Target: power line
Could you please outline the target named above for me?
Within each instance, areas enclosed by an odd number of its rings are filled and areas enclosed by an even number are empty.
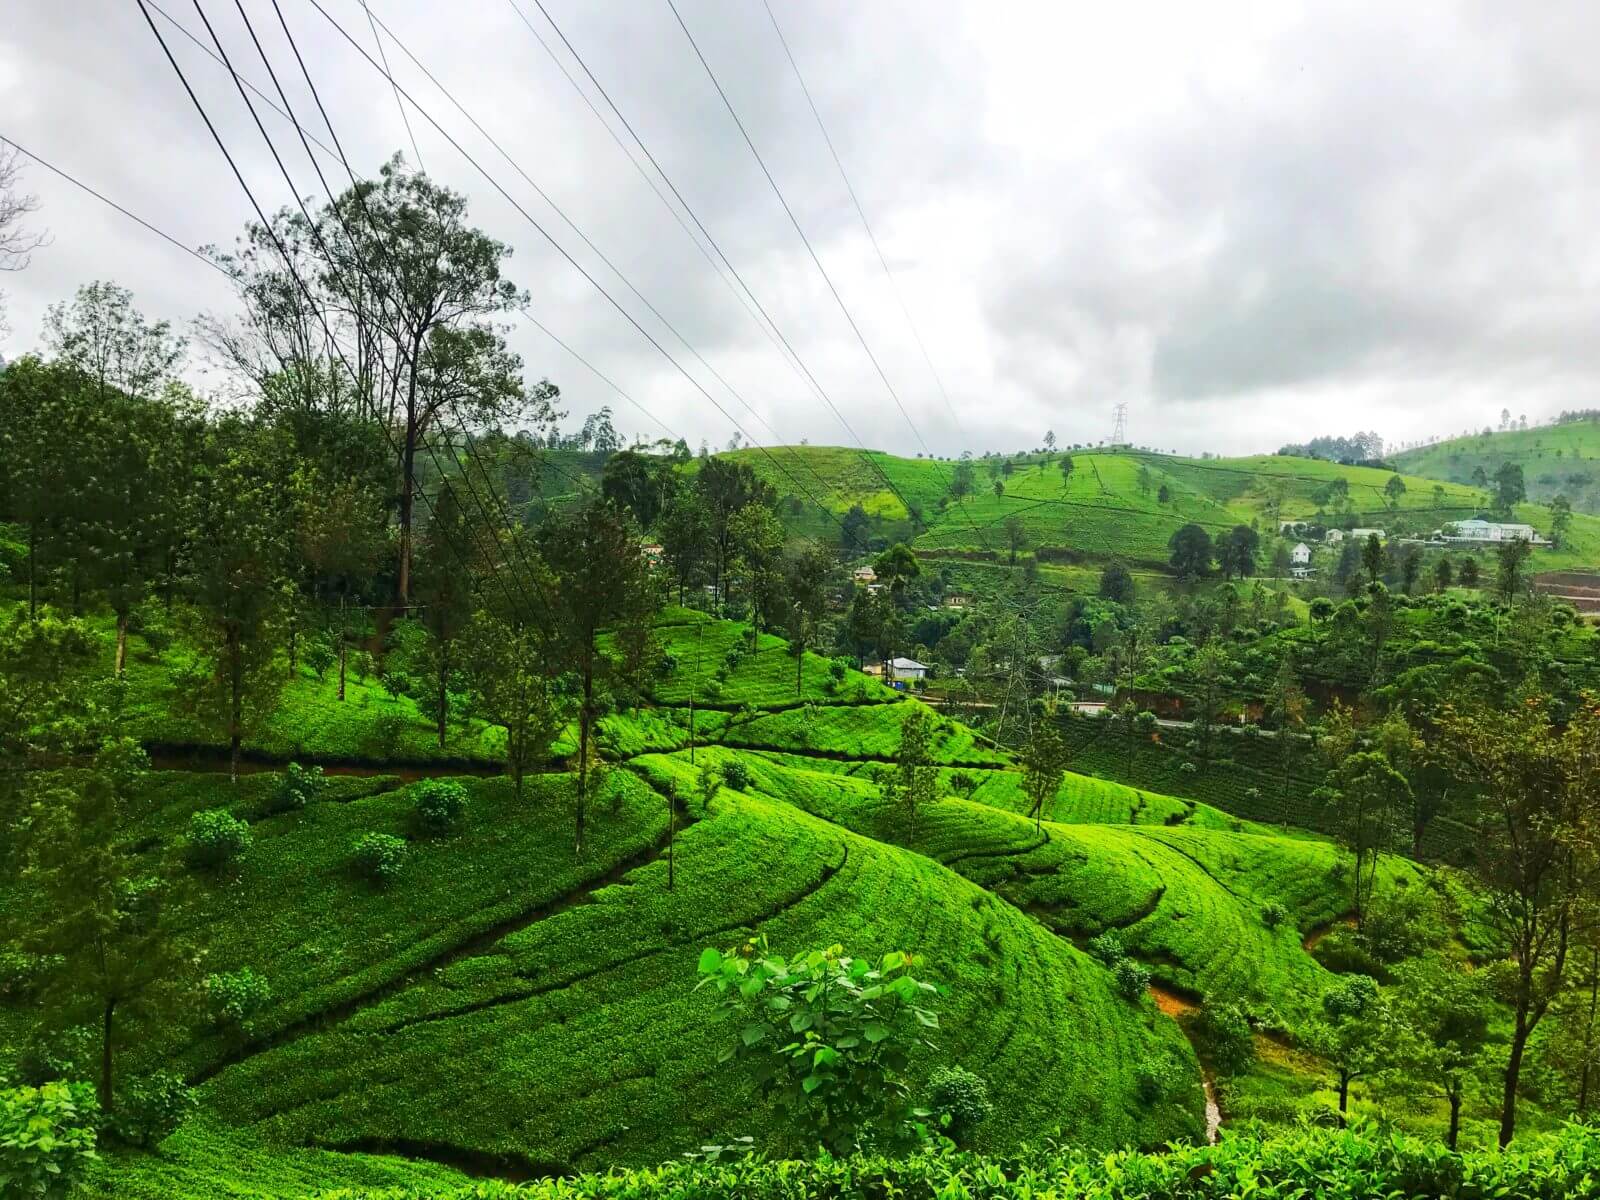
[[[122,215],[173,246],[231,279],[225,268],[193,247],[186,245],[76,177],[1,133],[0,140],[59,177],[110,207]]]
[[[827,271],[728,96],[697,43],[673,0],[666,0],[685,36],[770,186],[862,348],[892,399],[948,489],[948,480],[921,434]],[[981,536],[968,513],[968,519],[975,535]]]
[[[232,155],[181,68],[146,7],[146,0],[138,0],[142,14],[165,55],[215,143],[228,163],[231,170],[261,221],[263,227],[274,242],[292,277],[303,293],[309,298],[309,293],[293,266],[293,261],[272,227],[267,221],[265,215]],[[324,332],[331,346],[350,375],[353,383],[359,384],[355,375],[331,331],[323,320]],[[499,578],[498,571],[490,571],[505,591],[504,580]],[[385,429],[384,435],[392,450],[397,450]],[[451,545],[466,568],[466,560],[459,554],[459,548]],[[424,504],[428,503],[424,494]],[[507,589],[507,599],[511,599]],[[320,309],[318,313],[320,321]]]
[[[231,63],[216,34],[206,17],[200,0],[194,0],[196,10],[223,59],[230,73],[235,79],[235,84],[250,111],[261,134],[279,167],[300,211],[306,219],[312,235],[324,256],[331,264],[334,258],[322,238],[318,224],[309,212],[271,139],[249,99],[249,95],[240,83]],[[277,92],[297,131],[301,129],[300,123],[293,118],[292,107],[271,63],[243,6],[242,0],[234,0],[252,42]],[[356,264],[367,276],[370,282],[376,282],[366,268],[359,251],[359,243],[353,233],[345,223],[334,199],[333,192],[315,159],[308,142],[302,132],[301,144],[327,194],[333,212],[352,247],[357,250]],[[491,516],[473,488],[469,477],[463,471],[462,480],[485,522],[487,528],[499,553],[504,554],[504,548]],[[408,528],[402,530],[402,573],[409,571],[410,562],[413,546],[409,539],[412,531]],[[294,50],[295,56],[317,101],[319,111],[323,111],[326,120],[326,115],[314,85],[296,46]],[[438,468],[443,479],[445,474],[430,441],[423,438],[423,443],[430,457]],[[522,555],[523,568],[534,581],[539,586],[539,575],[528,563],[525,555]],[[330,135],[339,149],[341,159],[349,170],[348,162],[344,158],[342,147],[330,121],[328,125]],[[407,472],[411,477],[405,480],[406,486],[415,489],[415,477],[410,461],[406,462]],[[533,607],[519,577],[514,572],[512,578],[516,579],[525,601],[530,601],[529,606],[531,612]],[[424,432],[420,429],[414,429],[410,431],[412,439],[418,439]],[[358,188],[356,193],[365,210],[365,199]],[[417,364],[407,356],[413,373],[417,368]],[[275,9],[281,20],[282,14],[274,0]],[[397,340],[397,346],[404,355],[404,347]],[[355,187],[355,173],[351,172],[352,186]],[[392,297],[380,296],[380,298],[392,303]],[[284,33],[292,39],[285,22]],[[315,303],[307,292],[307,299]],[[506,518],[508,514],[502,513],[502,519]],[[367,218],[371,220],[370,211]],[[487,481],[487,473],[483,472]]]
[[[416,158],[419,170],[425,171],[425,166],[403,102],[399,94],[398,89],[394,89],[394,98]],[[373,15],[368,0],[362,0],[362,6],[366,14],[373,37],[386,72],[389,68],[386,52]]]
[[[767,13],[843,183],[915,341],[957,428],[965,441],[965,434],[942,378],[930,354],[906,303],[902,292],[877,239],[807,84],[769,1],[763,0]]]
[[[901,502],[910,517],[912,506],[878,462],[872,458],[861,439],[740,273],[732,263],[639,134],[621,111],[580,54],[540,0],[533,0],[541,13],[633,140],[757,309],[787,352],[792,368],[801,372],[817,397],[823,401],[858,447],[863,462]]]
[[[652,334],[607,291],[538,220],[499,183],[414,97],[383,71],[379,65],[327,11],[319,0],[310,0],[311,4],[373,68],[390,80],[406,99],[542,237],[609,302],[623,318],[750,442],[812,503],[832,517],[831,513],[763,446],[755,441],[702,384],[679,363]],[[559,214],[560,208],[552,204]]]
[[[341,155],[301,124],[274,99],[242,73],[232,70],[214,50],[199,39],[185,26],[161,7],[157,0],[146,0],[149,6],[199,50],[219,66],[228,71],[276,114],[294,126],[301,137],[308,140],[332,160],[341,161]],[[598,371],[578,352],[532,316],[526,305],[518,311],[566,352],[582,364],[647,417],[654,421],[668,434],[675,437],[679,436],[613,381]],[[200,256],[207,264],[221,270],[213,260]],[[286,29],[286,34],[299,59],[298,50]],[[180,248],[192,254],[198,253],[180,244]],[[315,157],[310,155],[313,168],[318,169]],[[306,70],[301,60],[303,75]],[[161,236],[165,235],[150,227]]]
[[[732,396],[776,439],[777,433],[744,397],[679,331],[565,212],[551,198],[505,149],[410,50],[394,31],[378,19],[378,24],[402,52],[445,97],[547,205],[551,207],[572,231],[700,364]],[[830,486],[790,447],[790,456],[811,472],[821,486]]]

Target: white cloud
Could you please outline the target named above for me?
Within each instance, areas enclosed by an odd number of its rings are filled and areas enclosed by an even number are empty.
[[[1106,436],[1113,403],[1129,401],[1135,440],[1184,449],[1259,450],[1316,433],[1375,427],[1394,440],[1483,423],[1505,406],[1533,417],[1596,403],[1600,176],[1600,85],[1590,67],[1600,12],[1579,0],[1513,9],[1491,4],[910,4],[774,6],[954,404],[953,418],[906,327],[761,7],[700,0],[679,5],[923,437],[938,450],[1034,444],[1047,426],[1068,442]],[[505,2],[450,6],[388,0],[373,7],[764,420],[752,419],[391,45],[399,80],[757,437],[839,443],[847,437],[713,273]],[[664,4],[545,2],[862,439],[907,453],[920,447],[842,317]],[[21,5],[0,36],[0,131],[73,171],[190,244],[232,240],[250,211],[132,4],[97,0],[70,6]],[[678,433],[722,444],[732,427],[420,118],[412,118],[425,165],[472,198],[474,219],[516,247],[514,270],[542,319]],[[36,167],[28,173],[56,242],[10,279],[11,354],[33,341],[45,306],[91,278],[118,279],[154,314],[179,321],[228,303],[216,277]],[[365,172],[408,141],[389,88],[307,3],[283,4],[347,149]],[[290,197],[224,73],[180,37],[172,44],[261,198],[276,208]],[[515,335],[532,372],[556,379],[575,414],[610,402],[625,430],[658,430],[531,328]],[[304,120],[314,116],[269,4],[246,2]],[[268,85],[231,5],[205,6],[242,71]],[[268,118],[305,194],[317,184],[284,123]],[[365,48],[372,38],[355,0],[323,0]],[[191,6],[174,4],[172,14],[203,36]],[[515,0],[552,41],[532,0]]]

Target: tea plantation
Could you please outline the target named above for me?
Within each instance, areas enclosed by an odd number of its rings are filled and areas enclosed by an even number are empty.
[[[569,733],[519,797],[506,777],[459,776],[460,816],[437,828],[420,801],[450,771],[413,702],[350,678],[344,702],[303,665],[247,751],[248,771],[231,784],[204,729],[165,715],[181,650],[159,652],[136,636],[126,702],[166,765],[139,781],[131,837],[148,870],[185,888],[185,934],[204,976],[252,980],[241,1019],[218,1019],[197,992],[194,1020],[154,1025],[132,1011],[124,1072],[176,1067],[197,1089],[201,1109],[156,1153],[111,1153],[92,1171],[89,1195],[304,1195],[319,1187],[415,1195],[471,1194],[456,1171],[519,1179],[661,1162],[705,1144],[746,1136],[775,1154],[807,1149],[741,1070],[719,1059],[731,1032],[694,979],[698,952],[764,935],[778,948],[842,945],[863,956],[913,950],[942,989],[937,1036],[912,1056],[913,1080],[958,1063],[986,1079],[994,1110],[974,1146],[1001,1156],[1055,1137],[1102,1149],[1206,1140],[1202,1074],[1187,1022],[1212,1002],[1245,1004],[1261,1036],[1293,1040],[1310,1026],[1330,975],[1304,943],[1347,911],[1348,856],[1326,841],[1255,824],[1198,802],[1068,772],[1036,823],[1012,758],[959,723],[931,714],[937,801],[912,820],[883,794],[914,701],[808,656],[796,695],[795,662],[779,641],[683,610],[667,610],[659,627],[670,665],[639,705],[602,720],[600,777],[582,855],[573,853]],[[1285,1080],[1271,1060],[1228,1087],[1276,1086],[1314,1106],[1327,1078],[1307,1059]],[[221,811],[244,832],[223,868],[195,864],[196,823]],[[498,743],[482,725],[463,725],[445,746],[448,758],[488,770]],[[329,764],[305,803],[286,804],[282,755]],[[0,1044],[15,1057],[30,1025],[23,991],[0,1003]],[[1414,863],[1384,860],[1380,888],[1428,890],[1444,883]],[[352,848],[372,837],[393,839],[393,870],[362,878]],[[371,764],[375,722],[398,726],[390,774]],[[1115,969],[1124,953],[1156,988],[1129,992]],[[36,897],[13,879],[3,899],[24,912]]]

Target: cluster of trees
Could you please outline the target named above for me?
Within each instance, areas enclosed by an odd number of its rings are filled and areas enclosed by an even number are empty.
[[[435,719],[441,744],[464,712],[504,728],[511,775],[547,764],[555,738],[575,721],[580,739],[572,788],[574,846],[581,854],[594,784],[594,725],[611,705],[635,703],[662,660],[652,636],[658,595],[632,505],[599,494],[531,521],[512,516],[499,477],[480,462],[477,444],[502,419],[548,427],[557,391],[544,381],[528,386],[494,319],[520,295],[499,273],[506,250],[467,224],[463,199],[392,163],[379,182],[359,184],[312,219],[285,210],[220,258],[240,288],[242,321],[199,321],[200,336],[230,369],[236,392],[224,403],[204,404],[178,378],[187,346],[166,324],[145,321],[120,287],[92,283],[49,315],[45,351],[0,371],[0,520],[8,524],[3,562],[26,598],[0,632],[0,866],[27,872],[37,901],[2,931],[38,965],[44,1009],[57,1024],[91,1023],[100,1033],[102,1107],[117,1100],[113,1056],[129,1013],[159,1000],[194,958],[166,914],[181,902],[181,883],[148,875],[128,836],[143,753],[126,738],[122,673],[132,630],[174,676],[173,697],[227,742],[236,779],[242,746],[296,675],[324,672],[356,655],[379,657],[384,688],[411,696]],[[116,614],[115,658],[105,663],[82,615],[93,606]],[[71,755],[86,765],[73,783],[31,768]]]
[[[1278,450],[1279,455],[1296,457],[1315,458],[1346,464],[1358,464],[1382,460],[1385,446],[1383,438],[1374,431],[1365,431],[1349,436],[1324,436],[1314,437],[1305,443],[1285,445]]]
[[[1213,562],[1225,579],[1250,577],[1256,574],[1260,540],[1257,530],[1241,523],[1225,531],[1214,540],[1203,526],[1192,522],[1179,527],[1169,539],[1169,564],[1182,580],[1192,583],[1212,574]]]

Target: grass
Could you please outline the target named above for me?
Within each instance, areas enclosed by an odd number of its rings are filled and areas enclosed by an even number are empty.
[[[1469,486],[1480,468],[1490,481],[1503,463],[1510,462],[1521,465],[1529,499],[1545,504],[1557,494],[1565,494],[1578,511],[1600,514],[1600,422],[1593,419],[1558,425],[1458,437],[1392,455],[1392,460],[1408,472]]]
[[[948,984],[938,1054],[915,1062],[918,1078],[940,1060],[970,1063],[990,1080],[1000,1114],[983,1135],[994,1145],[1010,1145],[1066,1127],[1089,1144],[1146,1143],[1196,1131],[1199,1112],[1192,1057],[1170,1023],[1113,996],[1101,968],[1010,906],[928,859],[848,831],[774,799],[726,791],[678,840],[676,888],[665,890],[666,863],[657,858],[591,895],[427,976],[336,1026],[248,1060],[217,1078],[207,1099],[221,1116],[294,1143],[377,1145],[400,1137],[500,1156],[534,1167],[653,1161],[707,1139],[745,1133],[771,1137],[771,1115],[738,1070],[716,1065],[717,1049],[733,1035],[693,986],[696,951],[705,944],[733,944],[760,929],[782,948],[840,942],[865,955],[902,947],[926,955],[929,973]],[[1155,1055],[1185,1065],[1190,1084],[1169,1102],[1146,1107],[1134,1097],[1133,1067]],[[690,784],[694,769],[678,755],[641,757],[635,765],[656,783]]]
[[[572,776],[532,776],[520,802],[507,779],[462,779],[469,795],[462,826],[452,837],[426,838],[413,826],[411,791],[392,778],[331,779],[327,795],[300,812],[256,819],[278,776],[268,773],[244,776],[236,788],[222,775],[188,772],[153,772],[130,834],[155,869],[189,884],[188,933],[206,951],[205,972],[251,968],[265,976],[273,991],[273,1004],[256,1019],[249,1040],[200,1023],[179,1046],[140,1039],[142,1060],[174,1054],[189,1071],[202,1071],[300,1021],[350,1004],[396,982],[478,935],[550,905],[654,845],[666,826],[665,805],[628,772],[613,772],[595,805],[585,858],[575,861],[572,851]],[[191,812],[223,806],[252,821],[254,843],[235,869],[217,875],[196,872],[181,863],[181,839]],[[349,864],[350,844],[368,830],[407,837],[410,849],[399,880],[381,890],[354,875]],[[11,892],[10,903],[26,904],[27,893]]]
[[[294,1195],[309,1182],[359,1189],[398,1183],[404,1173],[384,1152],[422,1159],[417,1187],[449,1186],[451,1166],[518,1176],[653,1162],[744,1133],[771,1150],[805,1149],[737,1068],[716,1061],[734,1032],[694,984],[698,950],[765,933],[780,951],[837,943],[860,955],[912,949],[946,987],[937,1049],[915,1055],[910,1074],[919,1085],[937,1065],[960,1062],[987,1078],[996,1107],[980,1145],[999,1152],[1057,1135],[1099,1149],[1197,1137],[1203,1127],[1198,1063],[1177,1025],[1148,997],[1119,997],[1110,971],[1080,945],[1112,928],[1165,986],[1195,999],[1245,999],[1268,1027],[1294,1033],[1331,977],[1302,947],[1301,935],[1343,913],[1346,856],[1326,841],[1279,834],[1195,798],[1069,773],[1036,828],[1011,759],[960,724],[935,715],[940,796],[915,823],[884,803],[878,783],[899,749],[899,725],[918,703],[854,675],[835,688],[823,660],[810,661],[801,699],[780,642],[669,611],[661,635],[677,665],[641,709],[609,713],[600,725],[607,766],[581,857],[572,848],[574,779],[559,770],[533,775],[520,799],[506,778],[465,778],[467,813],[453,836],[425,837],[413,823],[413,789],[399,775],[337,776],[305,811],[268,815],[277,775],[154,771],[142,785],[128,835],[149,868],[187,883],[186,927],[209,972],[250,968],[268,978],[274,999],[248,1031],[222,1031],[204,1019],[160,1029],[136,1026],[127,1072],[173,1062],[201,1085],[202,1114],[157,1156],[117,1156],[98,1170],[91,1195]],[[221,806],[250,822],[255,842],[236,869],[198,876],[182,860],[183,833],[193,812]],[[409,852],[399,879],[379,890],[350,871],[350,843],[373,830],[406,838]],[[135,723],[145,737],[171,719],[160,667],[144,661],[129,686]],[[328,698],[309,678],[292,683],[277,720],[310,729]],[[1321,1079],[1271,1066],[1235,1086],[1314,1099]],[[736,761],[748,768],[749,788],[695,799],[700,766]],[[30,1013],[0,1000],[0,1052],[17,1050]],[[687,698],[716,680],[726,699],[696,712],[696,761],[689,762]],[[684,806],[668,890],[664,839],[670,793]],[[314,738],[322,753],[361,740],[359,718]],[[1426,886],[1420,868],[1386,862],[1383,887]],[[0,884],[0,903],[25,910],[30,894],[16,880]],[[1149,1068],[1170,1081],[1157,1097],[1140,1095]],[[1289,914],[1275,929],[1262,916],[1271,901]],[[687,639],[717,655],[692,663]],[[954,798],[959,774],[972,784],[970,799]]]
[[[1170,537],[1183,523],[1198,523],[1214,536],[1238,524],[1257,525],[1270,532],[1269,504],[1278,503],[1284,520],[1310,518],[1326,501],[1328,487],[1342,479],[1360,524],[1430,528],[1477,514],[1488,502],[1480,489],[1415,473],[1402,475],[1406,489],[1392,508],[1385,491],[1392,471],[1270,455],[1223,459],[1195,459],[1126,450],[1073,452],[1074,472],[1063,479],[1057,456],[1013,456],[1010,473],[997,475],[1004,494],[995,494],[987,460],[975,460],[975,492],[958,503],[947,495],[954,464],[827,447],[783,447],[780,458],[793,473],[799,463],[812,494],[827,490],[825,505],[836,521],[856,502],[868,513],[871,533],[890,540],[906,540],[926,556],[967,555],[1006,562],[1011,554],[1004,526],[1011,517],[1021,523],[1024,549],[1051,560],[1102,562],[1118,558],[1146,568],[1165,568]],[[1557,569],[1600,564],[1600,521],[1581,514],[1575,518],[1565,546],[1536,551],[1535,569]],[[773,483],[784,498],[794,494],[794,484],[757,450],[730,455]],[[836,541],[838,526],[820,527],[813,506],[802,505],[789,519],[792,530]],[[1516,517],[1547,531],[1550,514],[1540,505],[1519,506]],[[921,517],[918,523],[884,482],[886,476]]]
[[[1041,831],[1025,816],[978,801],[944,798],[923,812],[914,831],[905,816],[885,806],[871,781],[854,776],[818,772],[768,760],[754,770],[756,788],[865,835],[894,840],[950,867],[1070,938],[1084,939],[1114,927],[1133,953],[1146,960],[1160,982],[1198,997],[1247,999],[1291,1026],[1300,1024],[1332,977],[1301,947],[1302,934],[1331,921],[1347,909],[1348,855],[1326,842],[1188,824],[1107,824],[1046,821]],[[1385,886],[1418,885],[1421,871],[1397,859],[1385,863]],[[1267,928],[1261,910],[1271,900],[1283,905],[1289,916],[1277,929]]]
[[[216,1125],[207,1119],[188,1122],[161,1146],[159,1153],[104,1152],[73,1196],[78,1200],[172,1200],[176,1197],[202,1197],[209,1200],[295,1200],[337,1189],[366,1192],[402,1187],[440,1194],[460,1188],[469,1181],[461,1172],[416,1158],[336,1152],[265,1144],[248,1132]]]

